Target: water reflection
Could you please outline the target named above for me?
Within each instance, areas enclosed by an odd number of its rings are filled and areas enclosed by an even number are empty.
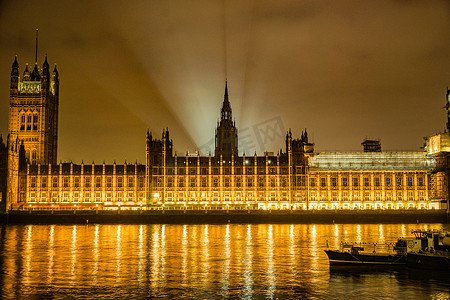
[[[450,282],[446,276],[429,276],[407,272],[337,272],[329,269],[327,257],[323,251],[328,241],[330,247],[338,247],[340,240],[379,243],[392,243],[400,236],[407,236],[413,228],[443,229],[444,225],[434,224],[364,225],[269,225],[227,225],[57,225],[9,226],[1,228],[0,259],[0,280],[1,298],[165,298],[239,298],[243,299],[264,298],[350,298],[354,297],[369,298],[382,294],[389,298],[449,298]]]
[[[253,295],[253,286],[254,282],[253,277],[253,267],[252,263],[253,259],[252,244],[252,225],[247,225],[246,231],[245,242],[245,249],[243,261],[244,267],[243,279],[244,283],[242,294],[244,299],[251,299]]]
[[[94,230],[93,249],[93,265],[92,272],[93,278],[93,283],[96,284],[98,283],[98,276],[97,278],[98,273],[99,253],[99,225],[95,225]]]

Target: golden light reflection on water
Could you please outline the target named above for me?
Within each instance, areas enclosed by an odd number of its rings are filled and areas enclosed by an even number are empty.
[[[250,225],[220,225],[77,225],[69,226],[55,225],[9,226],[3,229],[0,257],[4,272],[0,274],[1,298],[26,298],[30,296],[49,298],[79,297],[120,298],[219,298],[225,297],[249,299],[254,298],[299,298],[306,297],[321,298],[345,296],[344,292],[353,285],[360,289],[362,295],[369,292],[376,293],[372,286],[376,286],[387,294],[412,289],[421,296],[416,283],[408,284],[406,279],[397,280],[391,276],[377,277],[361,277],[356,281],[346,282],[347,278],[330,276],[327,257],[323,251],[328,241],[331,248],[338,246],[340,241],[393,242],[400,236],[407,236],[412,229],[425,228],[422,224],[378,225],[352,225],[344,224],[322,225],[272,225],[268,224]],[[428,296],[434,291],[433,286],[427,286],[422,295]],[[442,224],[425,225],[429,229],[442,229]],[[382,283],[388,287],[379,287]]]
[[[31,269],[31,262],[33,242],[32,237],[33,230],[33,226],[28,224],[25,242],[25,250],[24,248],[25,261],[24,280],[23,285],[24,283],[26,285],[30,283],[28,282]]]
[[[117,227],[116,240],[116,256],[115,261],[116,261],[115,265],[116,269],[115,273],[116,275],[116,279],[119,283],[120,281],[121,277],[121,273],[122,253],[122,248],[121,229],[122,225],[118,225]]]
[[[54,256],[55,255],[54,248],[54,237],[55,225],[50,225],[48,237],[48,243],[47,250],[48,254],[47,273],[47,284],[51,286],[53,276]]]
[[[93,249],[93,262],[92,275],[94,284],[97,284],[98,282],[98,274],[99,254],[99,225],[95,225],[94,230]]]
[[[71,252],[71,259],[70,270],[71,282],[76,282],[76,275],[75,271],[77,259],[77,226],[75,225],[73,225],[72,229]]]
[[[252,225],[246,225],[245,245],[245,249],[243,261],[244,267],[243,279],[244,283],[243,290],[243,297],[247,299],[251,297],[253,288],[254,281],[253,276],[253,268],[252,263],[253,263],[252,240]]]

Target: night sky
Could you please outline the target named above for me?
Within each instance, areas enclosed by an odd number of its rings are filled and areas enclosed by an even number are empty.
[[[213,139],[227,78],[233,114],[247,155],[284,149],[284,132],[290,128],[296,138],[305,127],[317,150],[361,150],[360,144],[365,137],[381,139],[383,150],[420,150],[424,137],[445,129],[445,91],[450,82],[450,1],[255,1],[159,1],[0,1],[0,133],[7,134],[10,73],[14,55],[18,55],[21,74],[26,63],[34,64],[35,29],[39,28],[39,66],[47,53],[50,65],[57,64],[60,75],[59,160],[90,163],[134,161],[144,162],[146,129],[150,129],[154,136],[161,136],[163,128],[169,127],[175,148],[180,155],[200,149],[204,152]]]

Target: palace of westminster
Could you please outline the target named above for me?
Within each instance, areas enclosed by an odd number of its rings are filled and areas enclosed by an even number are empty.
[[[110,209],[225,209],[307,209],[448,209],[448,175],[449,165],[447,157],[450,152],[450,121],[445,132],[428,137],[424,152],[383,152],[379,141],[367,140],[362,143],[364,151],[344,152],[315,152],[313,143],[309,143],[306,129],[298,138],[289,130],[286,134],[285,149],[277,154],[266,152],[261,156],[238,155],[238,131],[233,120],[227,85],[220,114],[220,121],[216,129],[214,155],[202,156],[196,155],[176,156],[168,130],[163,130],[161,138],[146,132],[146,164],[89,164],[57,163],[59,87],[59,75],[56,67],[51,71],[46,57],[41,69],[36,61],[33,69],[26,66],[21,76],[19,72],[19,65],[16,57],[12,65],[10,88],[9,121],[7,141],[0,138],[0,182],[1,208],[3,212],[13,209]],[[448,119],[450,120],[450,93],[447,89],[446,99]]]

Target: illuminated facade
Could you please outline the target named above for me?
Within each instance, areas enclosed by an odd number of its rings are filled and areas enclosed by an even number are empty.
[[[57,119],[58,113],[58,73],[55,69],[50,77],[46,60],[40,73],[36,65],[32,73],[28,74],[27,67],[22,80],[18,75],[18,63],[15,59],[11,76],[10,126],[7,143],[0,142],[0,172],[3,209],[28,208],[39,209],[80,209],[84,208],[123,209],[300,209],[308,210],[321,209],[440,209],[447,208],[448,198],[448,173],[447,154],[450,143],[450,131],[428,138],[426,152],[382,152],[379,144],[375,141],[364,142],[365,152],[315,152],[306,130],[298,138],[294,138],[291,130],[287,131],[285,150],[278,153],[266,152],[261,156],[238,155],[238,131],[233,120],[227,85],[221,110],[221,118],[217,125],[215,143],[215,154],[207,156],[193,155],[179,156],[174,152],[168,129],[164,130],[160,139],[147,132],[145,164],[106,165],[62,163],[56,164]]]

